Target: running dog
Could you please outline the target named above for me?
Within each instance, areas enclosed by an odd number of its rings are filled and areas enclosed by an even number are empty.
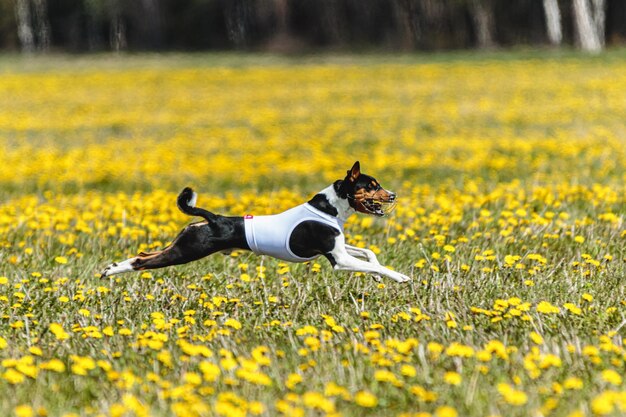
[[[360,163],[356,161],[343,180],[338,180],[317,194],[308,202],[276,215],[260,216],[228,217],[215,214],[196,206],[197,194],[190,188],[185,188],[176,199],[180,210],[188,215],[203,217],[204,221],[193,223],[184,228],[169,246],[160,251],[149,253],[141,252],[138,256],[107,266],[102,273],[103,277],[133,271],[159,268],[191,262],[217,252],[235,249],[250,250],[259,255],[267,255],[290,262],[306,262],[323,255],[328,259],[335,270],[366,272],[376,277],[385,276],[399,282],[407,282],[410,277],[384,267],[379,262],[372,250],[346,245],[343,227],[348,217],[357,212],[381,217],[392,211],[396,203],[396,193],[383,189],[375,178],[360,172]]]

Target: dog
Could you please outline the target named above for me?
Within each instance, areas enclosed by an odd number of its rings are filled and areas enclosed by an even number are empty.
[[[168,266],[183,264],[200,259],[216,252],[241,249],[291,262],[306,262],[322,256],[328,259],[335,270],[371,273],[379,280],[382,275],[399,282],[409,281],[410,277],[382,266],[372,250],[346,245],[343,230],[344,222],[356,212],[382,217],[392,211],[396,203],[396,194],[383,188],[374,177],[360,173],[360,163],[356,161],[343,180],[338,180],[315,195],[308,202],[276,215],[232,217],[218,215],[196,206],[197,194],[190,188],[185,188],[177,198],[177,205],[182,212],[189,215],[203,217],[204,221],[190,224],[181,231],[171,244],[161,251],[149,253],[141,252],[138,256],[107,266],[101,274],[105,277],[126,272],[160,268]]]

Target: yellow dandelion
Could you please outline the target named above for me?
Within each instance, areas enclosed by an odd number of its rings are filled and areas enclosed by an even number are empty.
[[[435,416],[438,417],[458,417],[458,413],[455,408],[446,405],[438,407],[435,411]]]
[[[583,300],[588,302],[592,302],[594,298],[591,294],[585,293],[580,297],[583,299]]]
[[[417,371],[415,367],[411,365],[405,364],[403,366],[402,364],[400,371],[402,375],[409,377],[414,377],[417,375]]]
[[[31,406],[23,404],[24,405],[19,405],[14,408],[14,412],[16,417],[33,417],[35,416],[35,412]]]
[[[449,371],[451,372],[446,372],[444,375],[444,381],[448,384],[457,386],[461,384],[462,380],[462,379],[461,375],[455,372]]]
[[[360,406],[366,408],[372,408],[377,406],[378,402],[377,397],[373,394],[367,391],[360,391],[355,394],[354,399],[355,403]]]
[[[230,327],[237,330],[242,328],[242,327],[241,323],[237,320],[233,318],[229,318],[225,320],[224,324],[225,326]]]
[[[499,383],[497,387],[498,391],[503,397],[506,402],[511,405],[520,406],[525,405],[528,399],[527,395],[522,391],[515,389],[511,385],[503,383]]]
[[[583,380],[577,377],[568,377],[563,383],[563,387],[568,390],[579,390],[583,388]]]
[[[541,301],[537,306],[536,308],[539,313],[548,314],[556,314],[560,312],[560,309],[546,301]]]
[[[56,262],[63,265],[68,263],[68,259],[66,257],[62,256],[58,256],[54,258],[55,262]]]
[[[50,323],[49,328],[50,332],[53,333],[57,340],[65,340],[69,338],[71,336],[67,333],[66,333],[61,325],[57,323]]]
[[[534,331],[530,333],[530,337],[533,342],[534,343],[538,345],[543,345],[544,341],[543,337]]]
[[[285,380],[285,385],[288,389],[293,390],[296,386],[297,384],[301,383],[303,379],[302,375],[293,373],[288,375],[286,382]]]
[[[591,401],[591,409],[594,414],[599,415],[608,415],[614,412],[614,396],[612,392],[604,392],[594,397]]]
[[[603,380],[613,385],[618,386],[622,384],[622,376],[614,370],[612,369],[607,369],[602,371],[601,376]]]
[[[66,368],[64,363],[60,360],[58,359],[51,359],[50,361],[44,362],[39,365],[41,369],[43,369],[59,373],[65,372]]]

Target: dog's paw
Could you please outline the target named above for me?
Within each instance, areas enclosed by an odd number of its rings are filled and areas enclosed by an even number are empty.
[[[104,268],[104,270],[99,274],[101,274],[100,278],[104,278],[108,276],[112,275],[112,268],[116,267],[118,265],[115,263],[113,263]]]
[[[375,282],[379,283],[383,281],[382,276],[377,274],[375,274],[371,275],[371,276]]]
[[[397,278],[394,278],[397,282],[402,283],[406,282],[411,281],[411,278],[408,276],[402,274],[398,274]]]

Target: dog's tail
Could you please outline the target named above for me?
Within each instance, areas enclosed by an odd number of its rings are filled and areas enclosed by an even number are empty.
[[[193,191],[190,187],[185,187],[181,192],[177,198],[177,205],[180,210],[184,213],[189,215],[202,217],[208,221],[213,220],[216,215],[204,209],[196,207],[195,206],[197,199],[197,193]]]

